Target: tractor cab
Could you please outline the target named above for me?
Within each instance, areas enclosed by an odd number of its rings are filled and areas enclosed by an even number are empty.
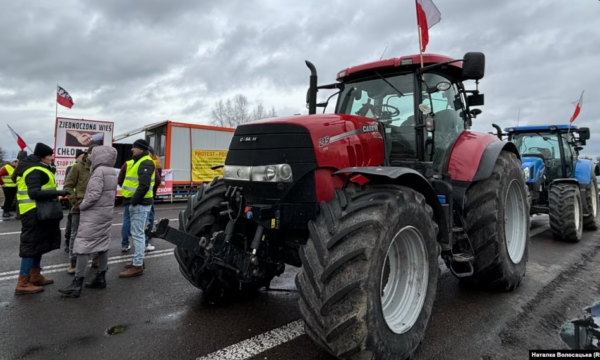
[[[462,81],[471,80],[479,81],[484,75],[485,59],[482,53],[467,53],[463,59],[457,60],[444,56],[429,54],[422,55],[425,67],[421,67],[419,55],[406,56],[396,59],[378,61],[349,68],[338,72],[336,84],[320,86],[315,89],[339,89],[339,95],[335,109],[336,114],[359,116],[376,120],[379,131],[385,135],[384,166],[405,166],[407,162],[419,161],[429,163],[437,174],[442,172],[452,146],[462,132],[471,127],[471,119],[482,112],[478,109],[470,110],[470,106],[482,106],[485,98],[476,90],[466,90]],[[324,108],[327,103],[315,104]],[[310,109],[311,100],[307,98]]]
[[[527,126],[506,128],[508,139],[516,145],[522,156],[523,168],[527,178],[526,182],[530,184],[543,182],[549,184],[557,179],[566,178],[575,178],[578,155],[590,137],[589,128],[579,128],[575,126],[561,125],[546,126]]]

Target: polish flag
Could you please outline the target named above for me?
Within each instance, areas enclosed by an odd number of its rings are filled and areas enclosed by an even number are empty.
[[[425,52],[426,47],[429,41],[429,36],[428,29],[429,29],[441,21],[441,14],[435,5],[432,0],[416,0],[417,17],[417,21],[421,34],[422,43],[422,47],[421,52]]]
[[[58,85],[57,86],[57,103],[65,107],[70,108],[74,105],[73,99],[72,98],[67,91]]]
[[[14,131],[11,126],[7,124],[8,127],[13,135],[17,141],[17,143],[22,152],[23,151],[27,146],[24,140]]]
[[[574,112],[570,120],[570,123],[574,122],[577,117],[579,114],[581,109],[583,96],[584,91],[582,91],[582,93],[577,103],[576,103]]]

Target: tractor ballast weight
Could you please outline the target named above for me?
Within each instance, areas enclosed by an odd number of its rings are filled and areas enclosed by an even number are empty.
[[[577,158],[590,136],[589,128],[565,125],[541,125],[539,126],[526,126],[506,128],[508,139],[518,147],[522,157],[522,167],[531,199],[530,211],[532,215],[541,214],[548,214],[552,233],[557,240],[572,242],[580,241],[583,230],[597,230],[600,225],[600,215],[598,211],[598,187],[593,161]]]
[[[473,80],[477,83],[484,76],[485,60],[483,53],[467,53],[462,60],[424,53],[422,68],[418,54],[364,64],[339,72],[335,83],[318,86],[316,66],[307,61],[311,74],[306,96],[308,115],[257,121],[237,126],[223,168],[223,176],[199,188],[179,217],[179,229],[168,227],[168,219],[162,219],[154,234],[176,245],[175,256],[184,277],[213,301],[228,302],[267,286],[285,270],[285,265],[301,268],[295,280],[300,297],[299,308],[308,336],[338,359],[404,359],[411,356],[424,338],[436,296],[440,255],[453,275],[471,285],[504,291],[516,289],[524,276],[529,244],[529,206],[519,153],[514,145],[495,136],[469,131],[473,118],[482,112],[470,107],[484,105],[483,93],[465,88],[464,81]],[[326,89],[339,91],[334,114],[317,114],[317,108],[326,107],[329,101],[317,103],[318,91]]]

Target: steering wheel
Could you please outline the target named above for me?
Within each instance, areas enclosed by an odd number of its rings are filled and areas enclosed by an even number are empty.
[[[400,115],[400,112],[399,108],[393,106],[388,104],[383,104],[381,105],[382,109],[382,116],[384,112],[383,108],[386,107],[392,108],[395,111],[393,112],[386,114],[387,115],[391,118],[395,117]]]

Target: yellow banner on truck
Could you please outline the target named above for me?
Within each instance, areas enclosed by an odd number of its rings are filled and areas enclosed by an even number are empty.
[[[216,170],[212,170],[211,167],[225,163],[225,159],[227,155],[227,151],[219,150],[211,150],[193,149],[191,157],[192,159],[192,181],[209,182],[213,180],[217,176],[222,176],[223,172],[222,167]]]

